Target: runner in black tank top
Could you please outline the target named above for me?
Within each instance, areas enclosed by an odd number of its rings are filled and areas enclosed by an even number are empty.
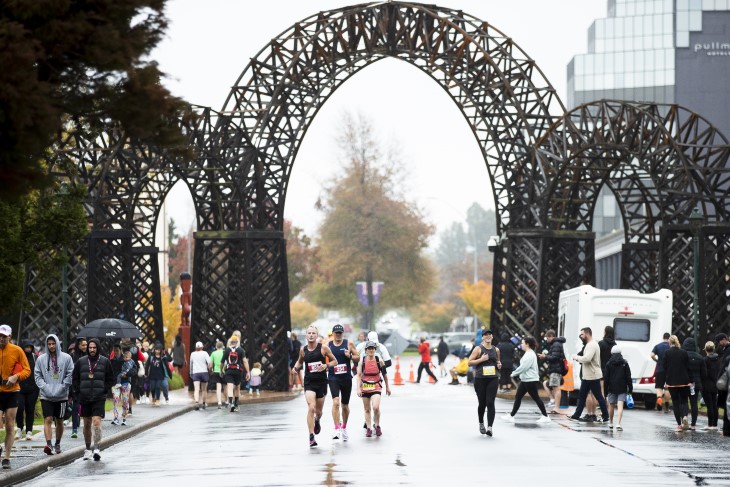
[[[335,432],[333,439],[341,438],[345,441],[349,440],[346,427],[349,416],[349,404],[352,388],[352,374],[350,360],[358,360],[359,356],[353,344],[347,340],[343,340],[344,327],[338,324],[333,327],[333,340],[329,342],[328,346],[339,364],[329,370],[328,380],[330,392],[333,399],[332,414],[335,427]],[[340,407],[342,413],[340,417]]]
[[[328,346],[318,343],[318,329],[312,325],[306,330],[306,345],[300,350],[298,359],[292,370],[297,373],[303,368],[305,369],[304,388],[306,401],[308,406],[307,420],[310,436],[309,434],[310,447],[317,446],[314,435],[319,433],[321,429],[319,421],[321,417],[327,389],[327,369],[337,366],[337,361]]]
[[[501,367],[500,350],[492,345],[493,333],[489,330],[484,330],[481,344],[473,349],[469,358],[469,365],[474,368],[474,387],[478,400],[478,416],[480,433],[492,436],[492,427],[496,415],[495,402],[499,381],[499,371]],[[484,425],[484,414],[487,409],[487,429]]]

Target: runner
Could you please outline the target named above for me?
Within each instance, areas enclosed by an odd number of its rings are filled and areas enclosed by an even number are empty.
[[[210,357],[212,364],[213,372],[210,378],[211,381],[215,387],[218,409],[222,409],[222,387],[223,383],[221,375],[221,363],[225,345],[219,339],[216,343],[216,350],[212,353]]]
[[[365,355],[365,347],[368,342],[372,342],[376,344],[375,356],[381,358],[386,366],[381,373],[387,374],[387,368],[391,366],[392,362],[389,352],[385,346],[379,342],[377,332],[372,331],[365,335],[365,332],[361,332],[358,336],[358,340],[365,339],[357,344],[356,349],[358,356],[361,357]],[[364,422],[363,429],[367,430],[369,426],[367,422]],[[358,362],[354,360],[355,365],[357,366]]]
[[[63,421],[66,411],[74,366],[71,356],[61,350],[61,345],[56,335],[50,333],[46,338],[45,353],[37,359],[34,370],[34,379],[39,389],[44,423],[44,432],[46,443],[43,452],[49,455],[61,453],[61,441],[64,429]],[[56,430],[55,437],[55,446],[52,447],[52,425],[55,421]]]
[[[665,391],[664,386],[666,382],[666,375],[663,363],[663,358],[665,353],[670,348],[669,343],[670,333],[664,333],[663,337],[663,341],[654,346],[651,353],[651,358],[656,362],[655,375],[656,405],[656,410],[668,413],[669,409],[669,396],[668,391]]]
[[[227,388],[228,403],[227,406],[232,413],[239,410],[238,404],[240,395],[240,388],[243,378],[243,372],[245,369],[245,381],[250,380],[250,374],[248,361],[245,356],[245,351],[239,345],[239,340],[238,336],[234,335],[228,340],[229,346],[224,352],[221,363],[221,368]],[[234,389],[239,389],[236,394]]]
[[[388,381],[387,374],[384,373],[385,367],[384,361],[376,356],[375,353],[377,346],[376,342],[368,341],[365,347],[366,355],[360,362],[358,366],[357,381],[357,395],[362,398],[365,411],[365,418],[366,424],[371,424],[371,409],[372,411],[372,421],[374,425],[375,435],[379,438],[382,434],[382,430],[380,424],[380,406],[382,386],[381,385],[384,380],[387,394],[389,397],[391,393]],[[366,437],[372,437],[373,429],[367,427],[366,432]]]
[[[28,378],[31,372],[24,350],[10,342],[12,331],[10,326],[3,324],[0,329],[0,413],[4,414],[5,431],[4,454],[1,463],[3,469],[10,469],[10,456],[15,437],[14,435],[15,423],[18,401],[19,382]],[[4,451],[0,446],[0,457]]]
[[[475,373],[474,387],[478,400],[478,410],[479,430],[481,434],[493,435],[492,428],[496,413],[495,400],[499,383],[499,370],[501,369],[500,352],[496,347],[492,346],[493,335],[490,329],[483,330],[480,344],[473,349],[469,357],[468,365],[474,367]],[[484,414],[486,408],[488,424],[486,430],[484,424]]]
[[[189,362],[191,368],[190,372],[194,387],[194,399],[196,403],[196,410],[201,410],[200,399],[202,399],[202,409],[205,410],[207,406],[206,402],[207,394],[207,383],[209,379],[209,373],[212,367],[212,363],[208,353],[203,350],[203,343],[199,341],[195,343],[195,351],[191,353]]]
[[[89,460],[92,456],[92,425],[93,427],[93,459],[98,462],[101,458],[100,451],[102,435],[102,419],[105,414],[105,399],[110,392],[115,380],[109,359],[99,354],[101,347],[98,339],[93,338],[88,341],[87,349],[88,355],[80,358],[74,365],[72,387],[81,404],[81,416],[83,420],[83,431],[86,448],[82,459]]]
[[[338,365],[337,360],[328,346],[318,342],[318,330],[313,324],[306,329],[306,344],[300,350],[298,359],[293,368],[297,374],[303,367],[305,371],[304,380],[304,392],[308,407],[307,420],[310,447],[318,446],[314,436],[321,431],[320,420],[327,391],[327,370]]]
[[[341,438],[345,441],[349,440],[346,428],[349,415],[349,403],[352,387],[351,360],[358,360],[359,356],[353,344],[347,340],[343,339],[344,327],[340,324],[333,326],[333,340],[327,344],[339,364],[329,369],[328,376],[329,388],[333,399],[332,414],[335,427],[335,432],[333,439]]]
[[[664,354],[662,363],[666,376],[665,383],[665,388],[669,390],[673,405],[673,411],[677,425],[676,430],[679,432],[689,429],[688,418],[688,401],[690,394],[690,372],[689,357],[688,353],[680,348],[680,344],[678,338],[674,335],[669,336],[669,344],[670,348]]]
[[[520,361],[520,365],[512,372],[512,376],[519,376],[521,381],[517,389],[515,396],[515,401],[511,413],[504,416],[503,419],[508,422],[515,423],[514,417],[518,411],[521,405],[521,400],[527,392],[538,407],[542,415],[536,422],[540,424],[551,422],[538,391],[540,385],[537,356],[534,351],[537,347],[537,343],[534,337],[527,336],[522,339],[522,347],[524,354]]]

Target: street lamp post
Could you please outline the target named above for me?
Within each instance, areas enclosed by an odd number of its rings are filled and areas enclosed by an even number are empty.
[[[62,257],[63,261],[62,266],[62,332],[61,342],[62,340],[61,350],[65,349],[68,350],[69,343],[68,342],[68,263],[68,252],[65,244],[62,249]],[[65,183],[60,185],[59,194],[62,198],[68,195],[68,189]]]
[[[478,282],[478,252],[476,244],[476,236],[474,236],[474,246],[468,245],[466,249],[468,253],[473,248],[473,284],[475,285],[475,289]],[[475,331],[478,327],[478,318],[476,312],[476,306],[473,315],[474,330],[467,330],[470,331]]]
[[[699,247],[699,239],[700,229],[704,221],[704,218],[699,209],[695,207],[689,217],[690,224],[692,229],[694,262],[693,267],[693,335],[695,343],[699,343],[698,339],[699,317],[699,283],[700,275],[699,268],[700,264]]]

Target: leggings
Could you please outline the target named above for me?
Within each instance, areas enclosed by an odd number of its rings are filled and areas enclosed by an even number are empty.
[[[511,416],[515,416],[520,407],[523,396],[528,393],[540,410],[543,416],[548,416],[543,402],[539,396],[538,389],[541,384],[537,381],[533,381],[531,382],[521,382],[518,387],[516,393],[515,400],[511,414]]]
[[[496,413],[495,406],[495,400],[499,383],[499,379],[495,377],[493,378],[478,378],[474,380],[474,387],[478,400],[478,419],[480,424],[484,424],[484,418],[485,408],[487,411],[487,416],[488,426],[491,427],[494,421]]]
[[[129,383],[123,383],[121,384],[117,384],[112,387],[113,401],[113,409],[114,419],[118,419],[120,406],[122,409],[122,417],[126,419],[129,408],[129,399],[131,384]]]
[[[415,382],[420,382],[421,375],[423,370],[436,381],[437,381],[437,379],[433,373],[430,368],[431,364],[430,362],[421,362],[418,369],[417,376],[417,381]]]
[[[695,394],[689,396],[689,400],[691,415],[691,425],[694,426],[696,425],[698,414],[698,392],[700,391],[695,391]]]
[[[25,423],[25,432],[32,432],[33,428],[35,410],[35,406],[38,398],[39,392],[38,391],[26,394],[22,392],[18,392],[18,407],[16,415],[16,424],[18,429],[22,431]]]
[[[673,405],[673,411],[677,425],[682,425],[682,418],[686,417],[688,413],[688,406],[687,402],[690,394],[689,387],[685,386],[686,387],[672,387],[668,388]]]
[[[708,426],[716,427],[718,423],[718,396],[717,392],[703,392],[703,395],[707,409]]]
[[[77,398],[71,398],[72,424],[72,432],[77,431],[80,425],[80,404]]]

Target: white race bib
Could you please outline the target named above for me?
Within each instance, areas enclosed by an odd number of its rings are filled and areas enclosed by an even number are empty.
[[[310,373],[318,372],[319,367],[323,364],[320,360],[316,362],[311,362],[307,364],[308,369]]]
[[[347,364],[339,364],[334,367],[334,374],[343,374],[347,373]]]

